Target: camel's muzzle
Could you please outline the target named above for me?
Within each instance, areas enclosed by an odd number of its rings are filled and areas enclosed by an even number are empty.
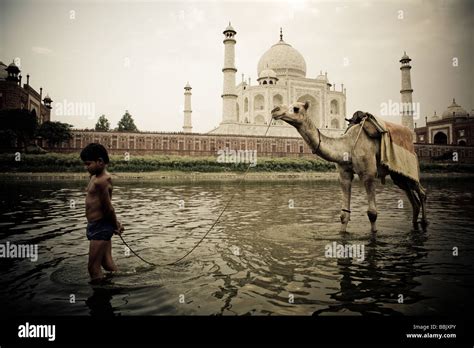
[[[278,115],[273,115],[274,112],[280,111],[280,107],[275,107],[272,111],[271,110],[272,118],[277,119],[281,116]]]

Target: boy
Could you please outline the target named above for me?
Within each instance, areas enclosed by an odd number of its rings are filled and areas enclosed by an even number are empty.
[[[90,181],[86,190],[86,217],[88,222],[87,227],[87,237],[90,242],[88,269],[91,279],[92,284],[100,282],[103,278],[101,267],[110,272],[117,271],[117,267],[112,259],[111,246],[111,238],[114,233],[119,235],[123,232],[124,228],[118,220],[111,202],[112,196],[112,184],[111,177],[106,169],[109,159],[107,151],[101,144],[91,143],[82,150],[80,156],[90,175]]]

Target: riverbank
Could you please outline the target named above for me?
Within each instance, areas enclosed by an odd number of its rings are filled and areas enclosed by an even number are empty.
[[[115,181],[131,181],[135,180],[162,181],[240,181],[248,167],[249,163],[223,163],[212,157],[166,156],[157,155],[151,156],[131,156],[127,158],[120,156],[111,156],[108,168],[113,175]],[[17,159],[14,154],[0,154],[0,180],[32,181],[77,180],[87,180],[88,176],[83,164],[77,154],[69,154],[49,153],[44,155],[23,154]],[[289,181],[336,180],[338,176],[335,165],[316,157],[312,158],[305,157],[297,158],[285,157],[281,158],[258,158],[255,165],[251,167],[246,178],[247,181]],[[434,177],[438,178],[469,177],[474,176],[474,164],[438,163],[420,163],[421,177],[426,178]]]
[[[115,173],[167,172],[172,171],[208,173],[234,173],[245,172],[249,165],[248,161],[230,158],[223,162],[217,157],[199,157],[168,155],[138,156],[131,154],[127,156],[110,156],[109,171]],[[41,155],[35,154],[16,154],[2,153],[0,157],[0,172],[7,173],[85,173],[84,164],[77,154],[50,153]],[[302,172],[306,173],[319,172],[336,172],[336,165],[316,157],[255,157],[250,172]],[[421,172],[439,172],[450,173],[455,172],[474,173],[474,164],[463,164],[454,162],[434,163],[428,163],[420,162]]]
[[[207,182],[220,181],[229,182],[240,181],[245,173],[239,172],[211,173],[172,171],[155,171],[153,172],[129,173],[112,173],[114,182],[146,181],[169,182]],[[338,172],[276,172],[272,173],[254,172],[250,171],[245,178],[245,181],[253,182],[284,181],[331,181],[338,180]],[[87,173],[0,173],[0,182],[35,182],[70,181],[87,181],[89,177]],[[421,173],[421,180],[426,179],[443,179],[466,178],[474,178],[474,173]],[[391,180],[388,176],[386,180]]]

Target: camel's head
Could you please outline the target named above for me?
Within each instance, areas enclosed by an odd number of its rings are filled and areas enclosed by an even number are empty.
[[[272,114],[272,118],[278,120],[282,120],[295,127],[301,126],[306,117],[307,111],[309,107],[309,102],[306,101],[305,103],[300,102],[296,102],[290,105],[291,106],[281,105],[274,108],[271,113]]]

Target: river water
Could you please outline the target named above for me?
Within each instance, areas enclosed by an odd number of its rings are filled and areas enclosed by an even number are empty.
[[[91,286],[88,282],[87,264],[88,242],[85,235],[84,199],[86,182],[68,182],[32,183],[2,182],[0,194],[0,243],[38,245],[38,259],[0,258],[0,300],[2,317],[13,315],[238,315],[441,315],[454,314],[473,308],[474,268],[471,260],[474,248],[474,190],[470,179],[431,179],[422,183],[428,190],[428,217],[430,224],[425,232],[411,227],[411,209],[405,195],[389,182],[384,187],[379,184],[377,199],[379,213],[377,234],[372,234],[366,214],[367,204],[364,188],[356,181],[353,189],[351,221],[346,234],[339,233],[340,191],[337,181],[293,182],[248,182],[239,187],[234,183],[223,182],[207,183],[117,183],[114,188],[113,201],[117,214],[125,226],[124,238],[139,255],[153,263],[169,263],[184,255],[206,232],[234,192],[235,197],[220,221],[196,250],[178,265],[150,267],[132,255],[117,236],[113,237],[113,256],[121,271],[102,286]],[[362,250],[361,257],[327,254],[328,247],[352,244]]]

